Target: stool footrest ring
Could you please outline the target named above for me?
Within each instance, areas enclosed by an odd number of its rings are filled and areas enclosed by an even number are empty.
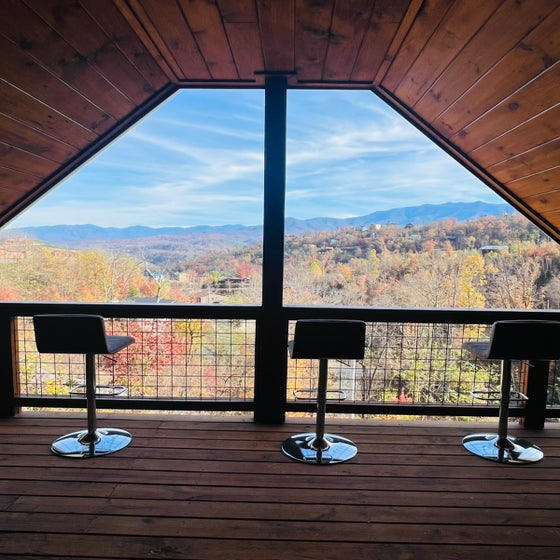
[[[121,385],[95,385],[95,396],[118,396],[126,391],[126,387]],[[86,396],[86,385],[81,384],[74,387],[68,393],[73,396]]]
[[[315,389],[297,389],[293,391],[293,395],[296,400],[317,400],[318,391]],[[326,390],[326,400],[337,401],[341,401],[346,400],[347,396],[346,392],[342,390]],[[337,396],[328,396],[333,394]]]
[[[479,400],[499,402],[501,393],[498,391],[492,390],[486,391],[480,390],[470,391],[472,397]],[[524,402],[528,400],[528,397],[523,393],[519,391],[511,391],[510,394],[510,402]]]

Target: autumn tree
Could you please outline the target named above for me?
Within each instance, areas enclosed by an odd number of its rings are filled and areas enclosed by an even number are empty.
[[[536,281],[540,275],[541,265],[537,260],[525,253],[520,255],[508,254],[497,254],[489,257],[488,276],[487,301],[491,307],[511,309],[530,309],[538,306],[537,296],[538,292]]]

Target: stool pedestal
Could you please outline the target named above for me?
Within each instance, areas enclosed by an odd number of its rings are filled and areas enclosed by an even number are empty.
[[[464,447],[470,452],[485,459],[506,464],[524,464],[538,462],[544,457],[542,450],[536,445],[526,440],[508,436],[508,424],[511,383],[511,371],[512,365],[511,360],[503,359],[501,365],[501,379],[500,400],[498,433],[490,433],[472,434],[463,438],[462,442]]]
[[[327,387],[328,359],[319,359],[319,375],[317,395],[317,405],[316,428],[315,433],[303,433],[294,435],[284,441],[281,448],[284,454],[294,460],[306,463],[321,464],[333,464],[343,462],[353,458],[357,453],[357,448],[353,442],[346,438],[325,432],[326,397]]]
[[[51,444],[51,451],[57,455],[72,458],[88,458],[105,455],[121,450],[133,440],[131,434],[125,430],[114,428],[97,428],[95,370],[95,354],[85,354],[86,373],[87,428],[87,429],[64,435],[60,437]]]

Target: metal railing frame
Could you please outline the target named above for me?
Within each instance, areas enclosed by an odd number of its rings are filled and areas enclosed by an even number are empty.
[[[314,412],[314,403],[287,400],[286,393],[288,328],[290,321],[301,319],[359,319],[367,322],[449,324],[490,324],[497,320],[512,319],[537,319],[560,320],[560,311],[493,310],[402,308],[348,308],[285,306],[272,317],[264,312],[265,306],[209,305],[160,305],[49,303],[13,303],[0,303],[0,416],[6,417],[15,415],[21,407],[76,407],[76,398],[17,396],[17,317],[27,317],[42,313],[94,313],[109,318],[234,319],[255,321],[256,333],[255,372],[255,401],[219,400],[99,398],[98,408],[142,410],[207,411],[236,411],[253,412],[255,422],[271,424],[282,423],[289,412]],[[467,405],[433,405],[390,403],[331,402],[326,410],[331,413],[370,415],[381,414],[427,416],[498,416],[498,407]],[[546,364],[534,362],[532,375],[524,375],[523,391],[530,397],[526,406],[512,409],[512,416],[520,417],[527,428],[541,428],[546,418],[560,418],[560,409],[546,407]],[[275,337],[270,334],[279,332],[281,336]]]

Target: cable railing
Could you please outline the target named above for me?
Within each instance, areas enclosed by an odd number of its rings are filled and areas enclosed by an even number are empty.
[[[280,406],[283,414],[313,412],[318,366],[314,361],[288,359],[288,343],[298,318],[359,318],[367,322],[365,355],[363,360],[329,361],[328,412],[367,416],[383,414],[388,415],[466,417],[497,415],[497,402],[479,401],[472,396],[473,391],[493,391],[499,386],[500,366],[498,362],[477,360],[462,348],[464,341],[487,338],[490,323],[503,318],[558,318],[556,313],[501,311],[285,307],[282,320],[287,333],[276,347],[268,341],[267,347],[284,359],[283,386],[273,402],[259,402],[258,381],[266,386],[272,372],[258,367],[259,331],[268,320],[259,307],[74,304],[9,304],[1,305],[0,325],[6,337],[0,340],[10,359],[3,355],[0,383],[3,389],[1,399],[3,416],[22,407],[47,408],[81,408],[79,386],[84,383],[83,355],[39,354],[35,345],[32,316],[38,313],[96,313],[106,317],[107,333],[132,335],[137,342],[116,355],[97,357],[98,407],[108,409],[254,412],[257,422],[258,411]],[[532,412],[542,419],[560,418],[560,379],[558,363],[552,362],[547,372],[546,394],[536,396],[544,403],[540,411]],[[535,392],[526,382],[534,377],[524,375],[525,362],[516,362],[512,390]],[[512,408],[512,416],[526,417],[528,413],[523,402]],[[111,386],[121,386],[126,389],[119,394],[111,393]],[[275,361],[268,356],[268,365]]]
[[[252,401],[254,394],[254,358],[255,336],[254,321],[227,319],[129,318],[108,318],[105,323],[109,335],[130,335],[137,341],[118,354],[97,356],[98,385],[107,388],[105,394],[110,393],[110,386],[125,386],[125,392],[118,395],[120,399],[175,400],[209,400]],[[18,344],[18,397],[60,397],[72,394],[73,388],[82,384],[85,370],[83,356],[62,354],[39,354],[35,346],[32,319],[28,317],[20,317],[17,322]]]
[[[331,361],[329,371],[329,390],[332,394],[332,399],[368,403],[408,403],[422,405],[442,405],[475,404],[471,391],[490,388],[500,382],[499,364],[492,362],[484,363],[474,360],[461,348],[464,341],[485,336],[487,325],[464,325],[397,322],[399,323],[367,323],[365,356],[363,360],[341,360]],[[288,384],[296,400],[313,393],[317,377],[317,363],[298,359],[294,365],[289,367]],[[519,374],[514,380],[519,384]]]

